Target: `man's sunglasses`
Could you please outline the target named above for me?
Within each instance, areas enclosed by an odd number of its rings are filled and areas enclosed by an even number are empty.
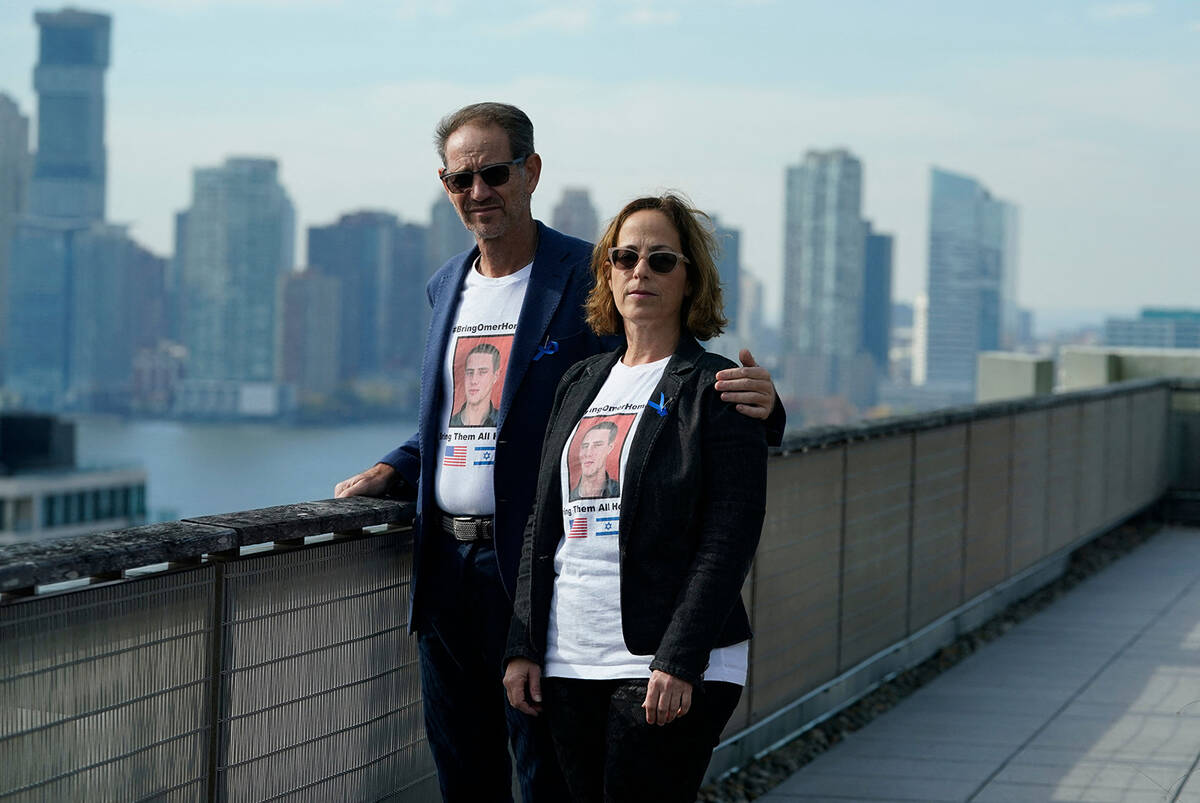
[[[459,194],[469,191],[474,184],[474,177],[478,174],[489,187],[495,187],[504,185],[509,181],[511,174],[511,167],[520,165],[526,160],[527,156],[523,156],[509,162],[493,164],[474,171],[468,170],[449,173],[441,173],[440,178],[450,192],[455,194]]]
[[[651,270],[660,274],[667,274],[674,270],[679,262],[688,262],[687,258],[677,252],[663,250],[649,252],[645,258]],[[613,266],[623,270],[632,270],[643,257],[634,249],[615,247],[608,250],[609,260]]]

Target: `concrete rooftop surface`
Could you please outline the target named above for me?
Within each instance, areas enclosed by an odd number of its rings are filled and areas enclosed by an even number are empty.
[[[806,766],[759,800],[777,803],[824,801],[971,801],[975,803],[1031,803],[1038,801],[1150,803],[1200,802],[1200,529],[1169,528],[950,670]]]

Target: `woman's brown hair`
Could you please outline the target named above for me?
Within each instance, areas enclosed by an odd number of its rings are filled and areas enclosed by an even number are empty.
[[[677,194],[667,193],[660,196],[642,197],[629,202],[609,224],[594,248],[591,265],[594,283],[585,304],[586,321],[597,335],[622,334],[623,324],[609,286],[609,277],[612,267],[608,259],[608,250],[616,246],[621,227],[629,217],[640,211],[652,210],[661,212],[670,220],[679,236],[691,292],[685,299],[681,311],[682,329],[699,340],[707,340],[722,333],[727,321],[723,314],[723,298],[715,258],[718,248],[708,215],[690,205],[687,200]]]

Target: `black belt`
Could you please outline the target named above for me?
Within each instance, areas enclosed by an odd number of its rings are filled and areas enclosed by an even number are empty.
[[[451,516],[443,513],[441,517],[442,528],[445,532],[451,535],[459,542],[491,541],[493,537],[493,517],[469,516]]]

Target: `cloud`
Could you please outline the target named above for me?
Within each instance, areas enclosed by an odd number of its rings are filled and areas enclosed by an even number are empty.
[[[620,21],[625,24],[643,27],[653,27],[675,25],[681,17],[678,11],[668,10],[657,10],[646,8],[639,8],[624,15]]]
[[[440,0],[436,3],[430,3],[425,0],[397,0],[393,6],[395,18],[404,21],[410,21],[421,18],[430,17],[445,19],[458,14],[460,10],[455,0]]]
[[[1035,59],[971,72],[953,89],[937,93],[828,91],[817,86],[694,85],[680,80],[584,81],[548,74],[485,84],[412,80],[358,87],[321,87],[264,96],[252,86],[226,88],[205,103],[161,89],[159,95],[117,98],[110,120],[110,201],[114,219],[134,221],[137,235],[162,253],[170,250],[173,211],[188,205],[192,167],[219,163],[230,153],[267,153],[279,158],[284,183],[297,204],[300,227],[328,222],[347,210],[368,207],[394,210],[407,220],[423,222],[439,189],[430,133],[442,113],[482,97],[504,97],[529,112],[537,127],[538,150],[546,160],[533,211],[545,220],[565,185],[587,186],[602,217],[638,194],[674,187],[743,232],[742,252],[746,267],[765,281],[769,296],[779,298],[785,167],[799,162],[807,148],[847,147],[864,161],[864,214],[896,237],[895,297],[910,298],[925,285],[929,167],[933,162],[976,177],[993,192],[1021,207],[1019,295],[1023,304],[1045,306],[1065,297],[1082,306],[1106,307],[1131,298],[1143,304],[1200,295],[1200,274],[1184,269],[1200,157],[1190,145],[1200,133],[1200,108],[1178,102],[1196,82],[1193,67],[1104,59]],[[703,115],[702,131],[688,123]]]
[[[240,10],[292,10],[298,7],[332,7],[341,6],[345,0],[128,0],[128,4],[136,7],[182,14],[190,12],[200,12],[233,8]],[[118,16],[121,9],[115,8],[110,11]]]
[[[1110,20],[1142,17],[1151,15],[1154,11],[1154,4],[1149,2],[1125,2],[1121,3],[1108,3],[1092,6],[1089,12],[1093,18],[1104,20]]]
[[[581,5],[570,7],[549,7],[533,13],[506,26],[505,30],[518,34],[553,32],[571,34],[580,33],[592,27],[592,13],[589,7]]]
[[[1191,22],[1188,26],[1191,30],[1200,33],[1200,20],[1196,20]]]

